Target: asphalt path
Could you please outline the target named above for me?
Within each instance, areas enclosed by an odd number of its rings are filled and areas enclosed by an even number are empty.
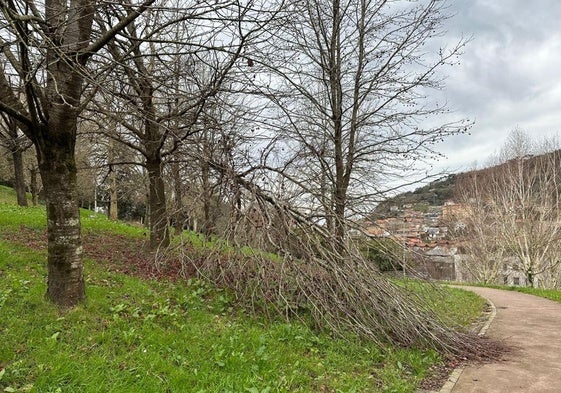
[[[561,393],[561,304],[543,298],[511,291],[474,287],[462,287],[490,300],[496,306],[496,314],[486,334],[490,338],[502,341],[512,349],[500,362],[480,365],[471,365],[464,368],[451,392],[458,393]]]

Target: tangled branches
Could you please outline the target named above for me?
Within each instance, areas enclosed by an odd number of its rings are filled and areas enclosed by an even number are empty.
[[[257,312],[288,318],[297,318],[318,328],[343,337],[352,333],[364,339],[380,343],[391,343],[406,347],[433,348],[448,355],[480,358],[486,356],[485,344],[476,336],[440,318],[422,294],[423,288],[431,286],[391,279],[381,274],[377,266],[364,258],[351,240],[342,243],[333,241],[328,231],[322,226],[309,221],[305,216],[261,193],[254,192],[253,204],[231,224],[228,235],[229,240],[209,242],[204,257],[185,256],[184,267],[219,286],[231,290],[237,301]],[[246,243],[244,247],[232,246],[238,242]]]

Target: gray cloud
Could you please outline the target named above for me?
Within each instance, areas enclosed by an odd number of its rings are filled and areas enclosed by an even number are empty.
[[[460,65],[448,70],[448,76],[442,98],[447,101],[457,117],[465,117],[476,121],[471,135],[452,138],[442,145],[442,150],[450,159],[439,163],[439,167],[445,167],[466,169],[476,160],[481,164],[501,146],[511,130],[518,127],[537,137],[550,136],[561,131],[561,30],[558,19],[561,14],[561,1],[555,0],[502,0],[459,0],[450,3],[450,10],[456,15],[448,21],[443,39],[452,45],[461,35],[474,37],[467,46]]]

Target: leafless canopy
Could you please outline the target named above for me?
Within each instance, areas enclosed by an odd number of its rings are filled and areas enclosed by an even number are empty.
[[[531,139],[521,131],[515,130],[491,167],[469,173],[458,186],[458,200],[464,207],[465,212],[458,220],[464,222],[465,228],[458,233],[465,238],[465,250],[469,257],[464,264],[475,280],[486,282],[502,282],[503,275],[508,275],[510,271],[518,271],[525,277],[528,285],[557,286],[559,277],[558,269],[560,258],[559,242],[561,233],[560,200],[560,181],[561,155],[555,143],[550,141],[541,144]]]

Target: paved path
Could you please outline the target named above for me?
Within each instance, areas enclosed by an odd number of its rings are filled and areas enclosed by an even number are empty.
[[[511,353],[507,354],[505,360],[497,363],[471,366],[464,369],[451,393],[516,393],[561,393],[561,304],[545,299],[516,292],[486,288],[462,287],[471,290],[492,301],[496,305],[497,313],[486,334],[492,338],[503,340],[509,345],[514,347]]]

